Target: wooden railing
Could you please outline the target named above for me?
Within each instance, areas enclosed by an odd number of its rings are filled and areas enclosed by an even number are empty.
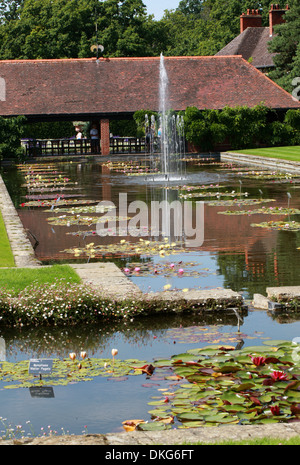
[[[36,157],[60,155],[79,155],[92,154],[91,143],[91,139],[27,139],[21,140],[25,150],[26,156],[31,157]],[[135,153],[143,153],[153,151],[157,151],[157,137],[155,140],[152,147],[145,146],[145,138],[121,137],[114,137],[110,139],[110,153],[114,154]]]

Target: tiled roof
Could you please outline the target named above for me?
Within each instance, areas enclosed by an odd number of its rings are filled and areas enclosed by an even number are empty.
[[[100,117],[133,113],[138,109],[159,110],[159,57],[154,58],[103,58],[98,61],[94,59],[31,60],[17,61],[0,61],[0,78],[2,78],[2,89],[0,101],[0,116],[16,115],[26,115],[30,117],[58,115],[62,117],[72,116],[76,119],[92,115]],[[226,106],[248,105],[253,106],[262,102],[270,108],[300,108],[299,102],[239,56],[212,56],[208,57],[169,57],[164,59],[169,81],[169,107],[175,110],[183,110],[189,106],[195,106],[200,109],[220,109]]]
[[[274,66],[273,58],[275,54],[268,51],[268,45],[271,39],[269,27],[248,27],[246,29],[228,44],[216,54],[216,56],[237,55],[241,55],[246,60],[252,59],[251,64],[257,68],[275,67]]]

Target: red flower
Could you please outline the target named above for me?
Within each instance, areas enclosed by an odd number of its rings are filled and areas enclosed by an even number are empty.
[[[282,381],[287,380],[287,375],[283,372],[279,371],[275,371],[270,375],[273,380],[276,381]]]
[[[271,413],[274,415],[280,415],[280,410],[278,405],[274,405],[276,406],[271,406]]]
[[[264,364],[266,360],[266,358],[262,356],[255,357],[251,357],[250,355],[250,357],[254,365],[259,366],[264,365]]]

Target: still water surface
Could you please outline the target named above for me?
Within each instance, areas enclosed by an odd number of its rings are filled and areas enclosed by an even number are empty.
[[[143,264],[143,273],[130,276],[144,291],[162,290],[167,283],[173,288],[204,288],[225,287],[241,292],[246,299],[251,299],[254,293],[264,293],[267,286],[299,285],[300,232],[275,231],[251,227],[252,223],[274,220],[270,215],[230,216],[217,213],[229,207],[205,205],[204,241],[201,247],[178,255],[142,257],[116,256],[115,261],[121,268],[134,267],[136,263]],[[292,339],[300,336],[300,320],[273,319],[267,312],[253,310],[250,304],[248,314],[239,328],[236,316],[198,317],[177,317],[136,320],[125,325],[106,324],[95,327],[7,330],[1,327],[0,335],[5,341],[6,348],[5,355],[7,361],[27,360],[35,357],[58,358],[68,357],[69,353],[86,350],[89,357],[111,357],[111,348],[118,348],[118,359],[136,358],[152,363],[157,358],[166,358],[189,349],[215,343],[229,343],[235,345],[242,339],[245,346],[262,344],[265,339]],[[0,416],[13,425],[21,425],[27,432],[30,428],[25,422],[30,421],[35,433],[40,434],[42,428],[79,434],[85,431],[92,433],[104,433],[122,430],[122,421],[134,418],[150,419],[148,401],[159,394],[157,390],[168,386],[168,382],[154,376],[148,380],[145,375],[130,377],[118,381],[99,377],[91,381],[65,386],[55,386],[53,398],[33,398],[28,389],[5,389],[0,385]],[[37,238],[36,256],[44,263],[60,262],[76,260],[74,256],[63,251],[71,247],[83,247],[91,241],[98,243],[102,240],[119,243],[120,237],[103,238],[77,235],[78,231],[87,228],[83,226],[51,226],[46,219],[55,212],[46,212],[44,208],[23,207],[19,206],[28,200],[28,191],[20,186],[25,180],[19,173],[5,173],[8,187],[24,225],[30,231],[32,243]],[[147,203],[162,198],[163,186],[140,177],[130,177],[98,164],[59,164],[58,170],[76,182],[76,195],[80,198],[118,202],[119,192],[128,193],[128,202],[138,199]],[[271,205],[287,207],[290,192],[292,208],[300,208],[300,198],[297,180],[278,181],[246,178],[243,171],[234,166],[202,165],[191,164],[186,185],[224,183],[227,191],[248,192],[248,198],[262,197],[276,200]],[[170,272],[170,263],[183,268],[185,273],[179,276]],[[176,190],[170,190],[171,199],[176,198]],[[45,194],[31,192],[35,199]],[[299,222],[299,214],[291,218]],[[160,269],[159,276],[152,271]],[[8,183],[13,176],[14,182]]]

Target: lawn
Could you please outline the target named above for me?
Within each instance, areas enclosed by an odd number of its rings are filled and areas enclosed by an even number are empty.
[[[265,157],[283,159],[298,162],[300,162],[300,146],[286,146],[284,147],[273,147],[253,149],[235,150],[234,153],[239,153],[248,155],[261,156]]]
[[[24,289],[28,286],[36,282],[38,287],[47,283],[51,284],[58,280],[64,279],[68,283],[81,283],[80,279],[76,272],[68,265],[53,265],[53,266],[30,268],[18,268],[0,269],[0,288],[4,288],[15,294]]]
[[[184,445],[221,445],[300,445],[300,436],[296,436],[289,439],[281,438],[263,437],[265,438],[254,438],[246,440],[236,441],[229,440],[225,441],[221,441],[209,443],[198,442],[192,443],[184,443]]]
[[[0,267],[11,267],[15,266],[14,258],[11,249],[6,230],[5,226],[1,212],[0,213]]]

